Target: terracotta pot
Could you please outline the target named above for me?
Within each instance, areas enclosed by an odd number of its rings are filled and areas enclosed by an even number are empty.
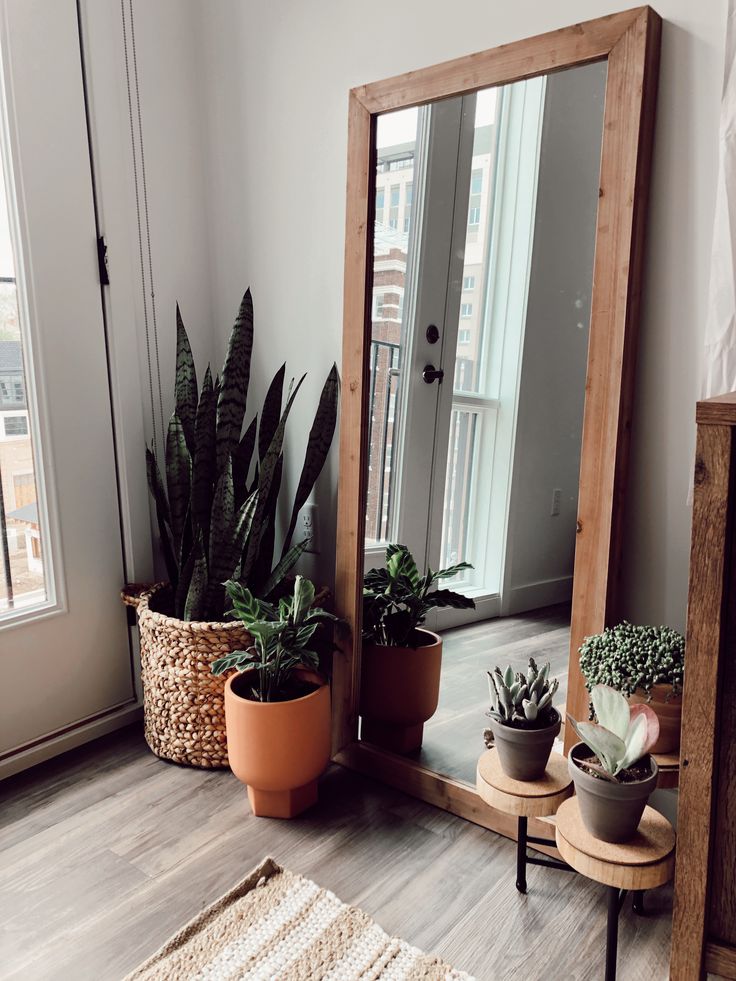
[[[660,736],[652,748],[652,752],[656,754],[667,754],[674,753],[679,750],[682,706],[682,695],[678,694],[667,701],[667,695],[672,693],[672,685],[662,683],[654,685],[651,690],[651,700],[648,701],[647,696],[643,689],[638,689],[628,698],[631,704],[648,703],[657,716],[660,724]]]
[[[416,632],[422,635],[422,645],[415,649],[364,643],[362,650],[360,712],[362,719],[361,738],[393,752],[404,754],[417,750],[422,744],[424,723],[436,712],[439,698],[442,646],[442,638],[430,631],[421,629]]]
[[[229,761],[232,771],[247,787],[248,796],[253,813],[258,816],[289,818],[296,816],[318,800],[317,780],[329,762],[331,746],[330,686],[319,676],[306,672],[298,673],[302,679],[320,686],[301,698],[280,702],[256,702],[239,694],[249,686],[253,672],[231,675],[225,683],[225,712]]]
[[[651,773],[646,779],[630,783],[618,783],[595,777],[579,768],[576,761],[586,759],[594,754],[586,744],[579,742],[571,748],[568,759],[569,771],[574,782],[583,823],[593,837],[607,842],[618,843],[627,841],[634,836],[651,793],[656,787],[658,776],[658,767],[652,756],[645,757],[650,761]]]
[[[494,735],[494,744],[498,753],[501,766],[505,774],[512,779],[523,781],[535,781],[543,777],[554,742],[561,728],[560,713],[555,710],[556,721],[546,728],[534,730],[518,728],[500,723],[496,719],[490,718],[490,727]]]

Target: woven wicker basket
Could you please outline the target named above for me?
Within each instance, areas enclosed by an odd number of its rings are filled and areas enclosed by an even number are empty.
[[[161,758],[198,767],[221,768],[228,766],[224,709],[224,677],[213,676],[211,663],[222,655],[248,646],[253,639],[242,624],[236,621],[219,623],[182,621],[162,613],[170,599],[170,589],[165,583],[152,586],[128,585],[121,595],[125,603],[136,608],[139,626],[145,738],[152,751]]]

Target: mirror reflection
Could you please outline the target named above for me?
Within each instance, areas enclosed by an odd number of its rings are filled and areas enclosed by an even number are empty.
[[[407,604],[440,639],[417,638],[405,608],[365,607],[361,691],[361,738],[416,759],[429,769],[473,784],[489,707],[487,672],[497,665],[525,671],[530,655],[560,681],[554,704],[564,719],[577,507],[606,71],[605,61],[378,117],[370,365],[369,450],[366,509],[365,572],[378,587],[401,567],[404,586],[415,585]],[[427,570],[450,570],[430,588],[440,588],[439,607],[422,607]]]

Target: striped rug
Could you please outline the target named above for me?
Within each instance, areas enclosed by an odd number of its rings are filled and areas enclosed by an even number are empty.
[[[126,981],[241,981],[272,981],[459,981],[474,981],[470,976],[384,932],[368,915],[341,902],[336,896],[307,879],[283,869],[269,857],[241,883],[191,921],[158,952],[131,974]]]

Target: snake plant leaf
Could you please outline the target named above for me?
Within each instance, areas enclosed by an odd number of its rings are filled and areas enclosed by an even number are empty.
[[[239,441],[246,407],[253,342],[253,307],[250,288],[243,297],[235,323],[232,330],[221,380],[221,386],[217,400],[216,427],[216,457],[218,474],[222,473],[226,464]]]
[[[193,452],[194,442],[195,421],[198,402],[198,390],[196,368],[186,330],[184,326],[178,302],[176,308],[177,343],[176,350],[175,403],[175,412],[180,420],[183,427],[188,448]]]
[[[262,518],[268,504],[271,487],[282,451],[286,423],[295,399],[306,375],[303,375],[295,387],[290,387],[290,393],[280,420],[268,449],[261,463],[258,480],[259,496],[258,506],[254,517],[253,530],[250,536],[241,570],[241,574],[244,581],[249,581],[250,574],[255,565],[256,558],[259,552],[264,529],[262,522]]]
[[[208,608],[214,609],[220,617],[224,608],[224,581],[232,579],[250,532],[258,498],[257,489],[243,504],[235,514],[233,521],[220,546],[211,553],[209,567],[209,578],[210,582],[207,601]]]
[[[166,442],[166,473],[171,530],[176,554],[180,554],[182,537],[191,493],[191,462],[184,425],[175,412],[170,418]]]
[[[289,573],[305,550],[311,540],[311,536],[305,538],[300,542],[290,548],[271,572],[268,578],[265,582],[261,591],[267,599]]]
[[[252,585],[259,593],[263,593],[263,584],[269,576],[273,565],[276,524],[276,513],[283,470],[283,455],[278,459],[272,480],[267,504],[261,515],[261,521],[262,533],[260,547],[250,574],[250,578]]]
[[[195,449],[192,470],[191,509],[195,525],[202,530],[204,536],[203,543],[206,548],[209,542],[209,522],[214,489],[216,465],[215,442],[216,402],[210,369],[208,365],[204,378],[195,421]]]
[[[185,606],[194,568],[197,552],[196,547],[190,546],[187,558],[179,563],[179,578],[174,597],[174,616],[181,619],[185,618]]]
[[[188,621],[202,620],[206,614],[206,598],[208,582],[207,564],[204,552],[204,548],[201,535],[194,544],[194,561],[192,573],[184,607],[184,619]]]
[[[249,425],[234,452],[232,457],[233,473],[233,479],[235,492],[236,506],[240,506],[248,495],[247,481],[255,445],[258,421],[257,414]]]
[[[218,562],[217,555],[230,544],[234,521],[234,511],[235,507],[232,468],[231,460],[228,456],[224,470],[217,483],[212,503],[210,519],[209,568],[214,569]],[[225,579],[232,572],[232,568],[220,578]]]
[[[170,523],[169,507],[165,489],[162,481],[155,454],[152,449],[146,448],[146,463],[147,479],[150,492],[154,499],[159,517],[159,523],[163,522]]]
[[[307,500],[325,463],[331,444],[336,426],[339,385],[337,365],[333,364],[323,387],[314,419],[308,439],[303,466],[295,494],[289,525],[286,533],[282,550],[282,557],[288,551],[300,512]]]
[[[265,397],[261,413],[260,425],[258,435],[258,444],[259,460],[263,459],[272,441],[275,432],[280,420],[283,400],[283,386],[286,367],[285,362],[276,373],[270,385]]]

